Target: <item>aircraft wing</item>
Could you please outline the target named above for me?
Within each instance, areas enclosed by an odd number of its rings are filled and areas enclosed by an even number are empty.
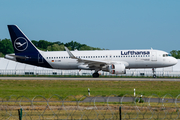
[[[70,58],[74,59],[78,59],[76,60],[80,63],[84,63],[84,65],[87,64],[89,68],[96,67],[101,67],[108,64],[107,61],[102,61],[90,59],[83,59],[75,57],[69,50],[66,46],[65,48],[68,53],[70,57]]]
[[[87,64],[89,68],[95,67],[99,67],[97,68],[104,66],[108,64],[107,61],[101,61],[89,59],[78,59],[79,64],[80,63],[84,63],[84,65]]]
[[[89,68],[102,68],[103,66],[113,64],[117,62],[115,61],[104,61],[100,60],[86,59],[78,58],[73,55],[66,46],[65,48],[68,53],[70,57],[70,58],[74,59],[78,59],[76,60],[80,63],[83,63],[84,65],[88,65]],[[125,64],[125,66],[128,66],[130,64],[126,63]],[[123,61],[120,63],[124,63]]]

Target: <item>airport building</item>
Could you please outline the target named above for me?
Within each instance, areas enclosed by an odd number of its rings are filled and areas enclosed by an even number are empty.
[[[78,71],[80,70],[66,70],[52,69],[40,67],[35,66],[21,63],[9,60],[2,58],[0,58],[0,74],[3,75],[91,75],[94,73],[94,69],[93,71],[89,70],[84,70]],[[156,68],[156,75],[159,76],[180,76],[180,59],[178,59],[178,63],[175,65],[170,67],[160,68]],[[120,76],[151,76],[153,75],[152,70],[153,69],[126,69],[126,74],[120,74]],[[113,74],[109,74],[109,72],[105,72],[101,71],[99,72],[101,75],[105,75],[109,76]]]

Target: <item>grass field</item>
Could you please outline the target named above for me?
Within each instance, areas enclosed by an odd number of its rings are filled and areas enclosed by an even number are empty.
[[[87,81],[83,80],[79,81],[51,80],[0,80],[0,98],[13,95],[20,96],[25,96],[31,100],[37,95],[41,95],[48,99],[53,95],[56,94],[64,98],[69,95],[74,95],[78,99],[83,96],[88,94],[88,87],[91,91],[91,96],[108,96],[114,94],[118,96],[122,96],[128,94],[133,96],[133,91],[135,87],[136,91],[136,94],[142,94],[145,96],[151,96],[152,94],[156,94],[161,97],[168,93],[175,97],[180,94],[180,82],[158,81],[101,81],[91,80]],[[23,108],[23,119],[81,119],[115,119],[119,119],[119,110],[120,102],[108,102],[108,106],[106,102],[96,102],[96,108],[93,102],[89,103],[87,102],[83,102],[79,103],[77,108],[77,103],[73,101],[71,102],[67,101],[63,102],[50,102],[47,109],[47,102],[42,102],[42,98],[38,97],[32,105],[30,101],[26,102],[21,102],[21,108]],[[165,119],[175,118],[179,117],[179,110],[177,111],[174,103],[164,103],[163,106],[167,109],[162,109],[162,103],[151,103],[150,106],[147,102],[141,103],[136,103],[139,110],[137,110],[134,103],[130,102],[124,102],[122,105],[122,118],[130,119],[150,119],[151,117],[154,119]],[[0,119],[18,119],[18,114],[17,109],[21,109],[19,103],[12,100],[13,98],[15,99],[17,97],[12,97],[11,102],[3,101],[5,102],[0,103]],[[73,100],[72,96],[67,100]],[[22,101],[27,99],[23,98]],[[168,94],[167,97],[171,97]],[[61,107],[63,103],[64,107]]]
[[[31,99],[37,95],[41,95],[47,98],[51,97],[52,95],[57,94],[63,97],[64,98],[69,95],[73,95],[77,97],[80,97],[84,95],[88,95],[88,93],[87,89],[90,88],[91,92],[91,96],[98,96],[96,95],[106,96],[110,95],[115,94],[119,96],[123,96],[125,94],[129,94],[133,96],[133,91],[135,87],[136,91],[136,94],[142,94],[145,96],[149,96],[153,94],[157,94],[160,97],[168,93],[175,97],[179,94],[180,94],[180,82],[156,81],[91,81],[93,80],[85,81],[74,81],[46,80],[0,80],[0,98],[5,98],[3,97],[12,95],[21,96],[25,96]]]

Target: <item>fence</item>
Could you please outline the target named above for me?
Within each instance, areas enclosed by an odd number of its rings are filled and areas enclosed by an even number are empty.
[[[0,75],[37,75],[35,76],[42,75],[75,75],[88,76],[86,75],[91,76],[94,72],[95,71],[85,70],[80,70],[82,71],[76,70],[48,70],[44,69],[46,70],[38,70],[32,69],[28,70],[22,69],[23,70],[18,69],[18,70],[13,69],[3,70],[5,69],[0,69]],[[106,72],[100,71],[99,73],[104,76],[147,76],[152,77],[153,75],[152,70],[128,70],[127,68],[126,73],[127,74],[117,74],[119,75],[112,74],[108,73],[110,72]],[[156,71],[156,75],[162,77],[180,77],[180,71]]]
[[[84,96],[78,97],[78,99],[74,96],[68,96],[64,98],[58,95],[54,95],[47,99],[43,96],[38,95],[31,99],[24,96],[20,96],[18,97],[13,95],[1,98],[0,107],[0,119],[6,120],[13,119],[19,119],[18,113],[18,109],[22,109],[22,120],[57,119],[79,119],[77,120],[84,119],[99,119],[116,120],[120,119],[119,108],[121,107],[122,114],[121,112],[122,119],[143,119],[141,120],[148,119],[180,119],[179,113],[180,105],[180,93],[177,97],[173,98],[170,94],[166,94],[166,95],[162,97],[158,97],[155,93],[150,96],[144,96],[138,95],[133,97],[127,94],[126,95],[119,97],[115,95],[111,95],[107,97],[99,96],[94,97]]]

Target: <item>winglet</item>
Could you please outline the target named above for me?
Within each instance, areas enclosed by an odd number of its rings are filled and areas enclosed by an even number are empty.
[[[77,59],[69,50],[66,46],[65,48],[68,53],[71,59],[72,58],[73,59]]]

